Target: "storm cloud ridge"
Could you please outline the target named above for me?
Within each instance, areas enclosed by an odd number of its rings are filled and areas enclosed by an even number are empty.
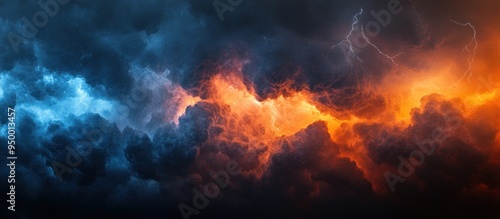
[[[42,216],[77,218],[116,216],[135,218],[187,218],[319,218],[344,217],[476,215],[500,216],[500,167],[499,84],[481,73],[498,67],[498,63],[488,57],[498,57],[495,25],[498,15],[490,9],[500,6],[498,2],[489,0],[482,5],[468,6],[465,1],[345,0],[166,1],[154,0],[99,1],[69,0],[14,1],[0,0],[0,100],[2,115],[6,115],[8,106],[16,109],[16,151],[17,155],[16,214],[19,218],[36,218]],[[273,128],[257,118],[270,105],[277,106],[289,100],[323,117],[288,134],[278,123],[294,125],[295,121],[272,121]],[[441,94],[431,87],[454,83],[464,74],[470,85],[466,90],[481,91],[471,98]],[[262,112],[238,111],[233,103],[221,102],[222,93],[237,93],[242,90],[254,96],[235,104],[258,103]],[[471,44],[472,30],[467,26],[455,25],[450,19],[475,24],[476,40],[487,46],[472,56]],[[2,169],[0,186],[7,189],[8,169]],[[444,72],[445,82],[423,79]],[[7,133],[7,116],[0,116],[1,132]],[[477,59],[474,72],[466,70],[471,56]],[[230,90],[224,90],[216,85],[233,84]],[[232,81],[236,74],[244,86]],[[0,142],[7,142],[7,135],[1,134]],[[2,163],[8,163],[6,156],[1,156]],[[301,124],[305,119],[297,117],[296,122]],[[369,39],[358,31],[367,31]],[[299,97],[307,98],[307,105]]]

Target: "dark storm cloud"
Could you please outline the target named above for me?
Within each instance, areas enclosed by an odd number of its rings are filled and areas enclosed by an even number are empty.
[[[171,71],[170,78],[175,82],[179,82],[186,88],[197,87],[206,77],[206,62],[224,63],[228,59],[251,59],[250,63],[245,65],[244,73],[254,81],[259,95],[265,98],[271,96],[276,92],[275,86],[289,80],[296,82],[295,89],[302,89],[308,87],[312,89],[337,88],[345,84],[333,84],[329,81],[339,82],[350,70],[343,61],[345,54],[333,51],[330,47],[343,39],[348,33],[353,16],[363,7],[368,11],[362,16],[364,20],[373,20],[367,9],[379,10],[384,9],[385,1],[377,3],[369,3],[361,1],[285,1],[245,1],[232,12],[226,12],[227,20],[221,23],[211,2],[169,2],[149,1],[138,3],[134,1],[110,1],[93,4],[83,1],[71,1],[65,5],[60,5],[59,12],[56,16],[50,18],[47,25],[40,28],[34,39],[29,39],[21,46],[25,49],[18,53],[12,62],[2,66],[12,68],[12,63],[26,62],[35,63],[52,71],[65,72],[84,77],[91,86],[103,85],[107,88],[107,94],[116,98],[121,94],[129,92],[134,83],[129,71],[132,66],[167,68]],[[19,13],[5,13],[4,21],[9,25],[9,32],[22,33],[22,24],[19,15],[25,15],[29,20],[36,11],[41,10],[35,2],[25,4],[22,12],[15,4],[6,6],[5,11],[15,8]],[[374,55],[373,51],[367,50],[365,56],[371,73],[382,71],[381,67],[370,64],[379,62],[382,58]],[[408,32],[399,28],[411,25],[405,23],[383,32]],[[227,56],[223,56],[229,51],[246,51]],[[12,50],[5,50],[3,55],[11,57]]]
[[[284,137],[277,141],[279,151],[270,157],[270,165],[264,173],[262,178],[257,178],[252,174],[245,174],[252,170],[259,168],[259,165],[251,166],[245,158],[252,157],[257,158],[262,154],[257,151],[245,151],[245,156],[241,157],[234,155],[232,150],[241,146],[235,141],[231,147],[215,147],[208,151],[203,151],[198,159],[208,165],[213,165],[212,171],[224,170],[227,160],[223,159],[225,155],[236,161],[242,169],[242,174],[231,176],[229,185],[223,189],[220,198],[211,199],[209,207],[203,210],[199,216],[206,218],[229,217],[253,218],[257,217],[262,218],[290,217],[295,218],[308,218],[312,217],[325,218],[333,215],[346,214],[361,216],[366,216],[376,212],[371,206],[375,197],[370,183],[353,161],[339,156],[339,146],[332,142],[325,122],[316,122],[292,136]],[[367,210],[365,212],[351,212],[359,208]],[[202,171],[202,176],[211,170]],[[201,190],[206,182],[202,181]],[[213,161],[213,157],[221,158]],[[224,164],[219,166],[218,162]]]
[[[327,208],[331,208],[331,213],[341,210],[344,206],[354,207],[352,206],[366,207],[364,202],[372,193],[371,184],[365,178],[354,162],[346,158],[339,157],[338,146],[331,142],[325,122],[316,122],[288,139],[283,139],[282,150],[271,158],[271,163],[262,181],[262,207],[274,206],[267,211],[277,216],[288,209],[296,209],[306,216],[310,209],[317,209],[322,212]],[[292,210],[289,216],[293,216]],[[343,201],[345,205],[340,204]]]
[[[216,106],[209,104],[201,103],[187,109],[185,115],[180,118],[178,128],[172,125],[163,127],[157,130],[152,139],[145,135],[140,136],[136,136],[129,141],[125,150],[125,154],[132,167],[142,178],[158,180],[162,181],[171,179],[173,176],[186,174],[186,169],[195,159],[199,152],[199,148],[203,142],[208,139],[208,131]]]
[[[32,217],[40,213],[73,217],[83,217],[89,213],[79,208],[85,206],[96,211],[109,212],[117,214],[124,205],[132,206],[125,212],[132,213],[138,211],[142,212],[146,209],[164,209],[167,213],[169,208],[159,207],[168,203],[171,211],[184,195],[176,191],[180,189],[186,195],[189,190],[189,179],[184,182],[178,177],[188,178],[190,165],[197,156],[197,147],[207,139],[208,122],[213,112],[213,106],[202,104],[189,108],[180,121],[179,127],[167,126],[160,128],[152,138],[139,131],[128,128],[121,131],[114,125],[97,114],[86,114],[61,121],[55,121],[45,124],[35,120],[29,112],[18,111],[18,153],[20,157],[18,163],[19,180],[25,183],[19,183],[18,201],[25,206],[19,212]],[[53,170],[54,162],[65,165],[68,170],[59,169],[63,181],[58,180],[58,172]],[[81,142],[91,138],[91,149]],[[71,162],[78,163],[72,167],[68,162],[68,155]],[[2,172],[2,177],[7,173]]]
[[[24,40],[16,54],[7,38],[10,32],[21,35],[22,17],[32,18],[33,13],[41,10],[36,1],[0,1],[0,38],[4,39],[0,54],[1,83],[16,92],[3,88],[0,105],[19,106],[19,200],[20,212],[34,218],[42,213],[61,217],[86,218],[96,215],[91,211],[132,216],[181,217],[177,205],[192,200],[192,190],[207,182],[209,172],[222,169],[229,159],[237,160],[246,172],[262,168],[257,160],[248,160],[236,150],[245,148],[260,157],[266,150],[251,151],[232,138],[225,142],[209,142],[209,138],[228,131],[212,125],[217,115],[229,110],[224,106],[203,102],[187,108],[178,125],[164,123],[165,100],[173,97],[173,90],[164,87],[164,83],[176,83],[205,99],[208,94],[199,86],[222,68],[234,69],[238,60],[248,60],[242,70],[247,84],[254,86],[261,100],[296,90],[308,90],[318,95],[319,106],[362,118],[373,118],[386,109],[386,100],[378,94],[363,89],[364,85],[378,82],[395,67],[372,47],[364,48],[359,55],[364,65],[348,65],[344,52],[331,47],[346,38],[350,29],[353,16],[363,7],[366,12],[359,18],[362,24],[374,19],[369,11],[385,9],[388,1],[285,1],[245,0],[221,22],[211,1],[72,1],[59,7],[59,12],[31,39]],[[396,169],[398,155],[407,155],[416,148],[415,139],[429,138],[434,128],[450,126],[442,119],[449,111],[464,121],[412,176],[417,179],[399,185],[395,198],[378,196],[356,163],[339,155],[338,148],[342,146],[331,141],[325,124],[319,121],[292,136],[282,138],[278,145],[280,151],[270,157],[270,165],[261,180],[251,174],[239,174],[200,217],[215,218],[223,216],[274,218],[279,217],[308,218],[312,215],[318,218],[342,215],[369,216],[373,213],[388,215],[417,211],[421,214],[438,212],[451,213],[456,206],[475,207],[496,213],[488,200],[498,197],[499,176],[489,174],[498,172],[498,164],[487,161],[492,157],[486,152],[494,146],[497,121],[466,120],[458,103],[433,96],[426,99],[425,106],[413,112],[413,126],[406,129],[380,124],[357,124],[354,131],[364,138],[370,158],[377,164]],[[373,41],[392,54],[402,53],[401,48],[408,48],[410,53],[402,56],[400,61],[412,68],[422,67],[410,52],[415,48],[436,49],[446,29],[428,27],[424,18],[404,2],[405,12],[393,17],[390,25]],[[53,161],[65,164],[69,152],[67,146],[81,154],[83,149],[80,141],[89,139],[88,133],[98,129],[91,143],[92,151],[59,180],[52,168]],[[458,7],[451,3],[420,3],[428,18],[433,15],[448,19],[459,16],[452,13]],[[110,106],[102,110],[97,106],[86,106],[85,98],[95,98]],[[125,114],[105,113],[124,106]],[[497,111],[489,109],[473,113],[494,115]],[[5,117],[0,117],[1,125],[6,124]],[[398,199],[414,201],[401,204]],[[485,182],[483,186],[477,186],[477,181]]]
[[[405,200],[409,200],[408,205],[414,207],[399,206],[403,209],[412,208],[418,209],[418,214],[427,215],[431,214],[442,215],[459,213],[469,215],[482,211],[487,215],[498,215],[499,211],[491,209],[489,204],[483,205],[496,198],[495,190],[498,186],[499,174],[484,172],[493,169],[498,169],[498,164],[491,162],[490,150],[485,150],[484,145],[491,145],[494,139],[476,135],[475,117],[467,118],[463,116],[462,103],[459,99],[447,100],[439,95],[431,95],[423,98],[421,107],[413,110],[412,115],[413,125],[405,129],[379,124],[366,125],[362,124],[357,125],[355,129],[365,140],[370,158],[379,165],[387,165],[395,173],[409,173],[404,182],[399,182],[395,184],[396,191],[393,196]],[[467,190],[476,189],[483,184],[490,189],[488,193],[474,197],[474,201],[468,199]],[[498,132],[498,128],[494,127],[482,126],[482,133]],[[409,170],[404,165],[399,156],[414,167]],[[428,142],[424,147],[434,152],[427,153],[418,142]],[[423,160],[417,155],[413,151],[423,151]],[[481,142],[479,145],[471,142]],[[457,209],[457,205],[464,208]]]
[[[173,19],[173,11],[178,10],[178,3],[168,3],[164,1],[145,1],[140,3],[135,1],[111,1],[95,3],[84,1],[70,1],[65,5],[59,5],[58,13],[54,17],[50,17],[46,25],[37,29],[35,37],[31,39],[25,39],[21,45],[21,49],[16,55],[12,49],[3,50],[3,54],[7,62],[2,66],[6,70],[10,70],[15,63],[43,66],[51,71],[66,72],[83,77],[92,86],[103,85],[107,87],[109,95],[116,96],[127,92],[131,85],[132,78],[129,74],[131,64],[146,53],[146,37],[151,34],[157,32],[165,20]],[[32,21],[32,14],[42,10],[36,1],[22,3],[21,5],[3,3],[6,7],[2,7],[3,21],[11,27],[1,34],[8,43],[7,32],[18,34],[21,38],[26,26],[21,20],[22,15]],[[14,10],[18,13],[6,12]],[[157,63],[147,63],[153,65]]]
[[[330,47],[345,38],[349,30],[352,17],[363,7],[366,11],[361,18],[363,22],[375,19],[368,12],[372,9],[376,11],[386,8],[386,1],[367,2],[361,1],[245,1],[232,12],[226,12],[227,20],[220,22],[211,2],[199,2],[189,1],[185,3],[150,1],[138,3],[134,1],[112,1],[93,3],[82,1],[71,1],[65,5],[61,5],[57,15],[50,18],[47,25],[39,29],[38,33],[34,39],[27,40],[26,51],[17,55],[13,63],[25,60],[33,61],[53,71],[65,71],[85,77],[90,85],[105,85],[115,95],[126,92],[132,84],[128,71],[133,63],[138,64],[143,67],[152,66],[168,67],[173,70],[171,77],[186,87],[195,85],[205,77],[196,71],[200,64],[208,60],[223,62],[220,57],[229,49],[236,50],[248,50],[237,58],[250,58],[253,62],[247,66],[245,73],[258,82],[274,84],[287,80],[302,80],[291,73],[285,74],[278,72],[289,70],[288,66],[300,66],[300,70],[311,87],[324,86],[323,79],[335,79],[346,73],[345,64],[335,63],[345,58],[343,54],[337,54],[332,60],[328,60],[327,55],[332,52]],[[9,32],[20,33],[22,25],[19,15],[23,15],[30,19],[32,14],[41,9],[34,3],[23,4],[24,11],[20,11],[19,5],[5,5],[4,22],[10,26]],[[380,43],[385,41],[384,35],[405,34],[412,37],[416,31],[409,31],[415,24],[406,21],[405,16],[393,16],[391,25],[382,31]],[[383,58],[370,54],[367,65],[374,58],[376,63]],[[263,88],[258,88],[259,94],[266,96],[270,93]],[[5,50],[4,55],[8,56],[13,51]]]
[[[334,1],[314,1],[310,2],[298,1],[285,2],[275,1],[245,1],[230,13],[226,13],[227,21],[220,22],[210,2],[201,3],[190,1],[192,11],[214,25],[214,34],[210,35],[207,42],[203,43],[197,52],[202,59],[209,59],[219,62],[217,54],[229,48],[223,46],[211,47],[210,51],[205,51],[208,45],[223,42],[230,45],[230,50],[245,51],[247,53],[224,58],[250,59],[250,63],[245,65],[243,71],[255,83],[255,87],[259,95],[263,98],[271,97],[277,94],[277,86],[289,80],[294,82],[292,89],[302,89],[309,86],[307,82],[312,87],[320,86],[324,79],[336,79],[339,74],[345,74],[345,70],[339,73],[339,69],[345,66],[332,64],[327,56],[334,41],[344,36],[333,31],[345,21],[350,22],[354,11],[351,9],[361,7],[361,2],[342,2],[341,7]],[[199,76],[193,74],[195,82]],[[340,54],[337,58],[343,60]]]

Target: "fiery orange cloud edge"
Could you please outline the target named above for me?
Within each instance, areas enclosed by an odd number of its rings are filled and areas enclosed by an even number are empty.
[[[223,112],[217,112],[222,118],[213,120],[211,125],[219,127],[226,131],[216,137],[231,142],[242,142],[256,150],[262,149],[265,153],[256,158],[262,166],[251,173],[261,177],[270,161],[269,157],[280,150],[278,143],[280,137],[287,136],[292,136],[317,121],[322,121],[326,122],[332,142],[342,146],[338,149],[341,157],[345,157],[355,162],[357,166],[371,183],[374,191],[383,193],[387,191],[387,186],[383,178],[384,166],[375,164],[369,155],[361,137],[353,132],[353,125],[358,124],[386,124],[400,130],[404,130],[412,125],[411,111],[422,107],[422,99],[429,95],[438,94],[447,100],[457,100],[461,105],[465,119],[470,119],[481,114],[480,110],[490,109],[495,110],[499,108],[500,98],[498,87],[485,85],[484,80],[492,77],[488,67],[492,61],[479,54],[472,67],[475,69],[472,81],[461,80],[464,66],[450,59],[439,61],[432,65],[432,71],[426,71],[404,68],[397,70],[404,73],[389,73],[382,82],[376,85],[370,85],[370,89],[384,97],[387,105],[384,111],[373,117],[363,118],[352,115],[347,117],[337,115],[334,109],[329,108],[316,101],[318,94],[305,90],[288,92],[287,96],[281,95],[263,100],[258,100],[257,95],[252,86],[245,84],[240,70],[233,70],[218,74],[209,79],[204,86],[209,90],[210,96],[203,98],[193,96],[179,86],[173,88],[175,92],[174,104],[171,100],[164,106],[168,108],[175,105],[178,110],[167,116],[176,124],[188,107],[201,102],[213,103],[220,106],[225,106]],[[500,155],[500,132],[496,132],[496,144],[494,154]],[[486,114],[491,121],[499,121],[500,115]],[[443,52],[430,55],[429,60],[442,56]],[[498,159],[491,162],[500,163]],[[499,122],[495,123],[500,130]],[[287,89],[285,83],[282,89]]]

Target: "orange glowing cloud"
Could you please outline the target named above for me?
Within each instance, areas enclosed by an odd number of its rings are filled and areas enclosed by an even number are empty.
[[[210,125],[224,130],[210,141],[219,142],[236,142],[248,150],[262,151],[257,159],[261,166],[251,173],[261,176],[269,165],[270,157],[281,151],[279,140],[283,137],[292,136],[318,121],[326,122],[331,141],[337,145],[340,157],[345,157],[354,162],[372,184],[372,190],[379,192],[386,192],[385,182],[381,176],[386,166],[376,163],[370,156],[367,143],[362,136],[354,131],[354,127],[360,124],[385,126],[387,135],[398,135],[408,131],[413,124],[413,113],[415,109],[425,110],[425,103],[421,101],[429,95],[438,94],[446,100],[452,100],[463,105],[465,119],[475,119],[478,115],[476,111],[480,108],[492,109],[499,100],[498,88],[492,85],[478,93],[477,84],[466,83],[467,79],[461,80],[465,72],[462,66],[453,64],[454,58],[449,58],[434,63],[424,58],[429,67],[420,69],[401,67],[396,71],[388,74],[377,84],[368,85],[370,91],[382,97],[385,105],[382,111],[366,118],[357,116],[352,113],[338,112],[335,107],[322,104],[317,101],[320,94],[305,89],[291,92],[283,83],[281,90],[286,90],[286,95],[279,93],[270,98],[260,100],[252,85],[244,82],[240,67],[237,71],[220,73],[212,76],[203,85],[207,95],[201,98],[192,96],[180,87],[170,89],[175,96],[165,104],[167,109],[174,103],[177,107],[175,112],[169,112],[169,120],[178,123],[178,118],[183,115],[187,107],[202,102],[218,105],[222,109]],[[483,62],[472,66],[476,70],[473,78],[486,78],[481,66],[490,64]],[[500,134],[496,133],[494,140],[498,155]],[[437,51],[435,56],[441,56],[445,52]],[[478,49],[478,57],[482,57],[482,51]],[[360,86],[359,89],[369,90]]]

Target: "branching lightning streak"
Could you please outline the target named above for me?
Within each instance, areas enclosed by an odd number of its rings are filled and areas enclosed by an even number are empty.
[[[357,56],[350,38],[352,37],[353,33],[357,28],[361,30],[361,33],[364,40],[371,46],[376,49],[378,53],[382,55],[391,61],[394,65],[398,65],[395,61],[394,59],[398,56],[404,53],[402,52],[397,54],[393,56],[391,56],[381,51],[381,49],[369,40],[367,36],[365,34],[364,29],[361,24],[361,27],[357,27],[357,26],[359,22],[358,16],[359,16],[363,13],[363,9],[359,9],[361,11],[354,15],[353,20],[350,31],[346,37],[346,39],[331,47],[331,48],[335,48],[345,43],[349,44],[349,53],[351,54],[359,60],[357,61],[363,62],[363,60]]]
[[[364,32],[363,26],[362,28],[361,26],[361,31],[362,35],[366,42],[377,50],[379,54],[383,55],[384,56],[388,59],[390,59],[393,64],[397,66],[398,64],[394,61],[394,57],[395,58],[400,55],[404,53],[404,52],[399,53],[393,56],[389,56],[389,55],[383,52],[374,44],[367,38]]]
[[[473,31],[474,35],[469,44],[464,47],[464,50],[468,52],[469,53],[468,64],[469,65],[467,70],[464,74],[462,78],[457,81],[457,84],[461,81],[468,75],[467,79],[470,83],[470,79],[472,76],[473,70],[472,65],[474,61],[476,54],[477,46],[478,48],[477,33],[475,28],[470,22],[466,23],[461,23],[454,20],[449,20],[452,22],[458,25],[465,26],[463,27],[469,26]],[[473,44],[474,46],[473,50],[472,52],[470,48]]]
[[[87,96],[87,93],[82,90],[82,86],[83,85],[79,84],[77,90],[78,94],[81,96],[80,99],[80,103],[81,103],[87,107],[88,109],[89,107],[85,102],[84,104],[84,100]]]
[[[359,22],[358,16],[362,14],[363,13],[363,9],[360,9],[360,12],[356,14],[355,15],[353,18],[353,22],[351,26],[351,29],[345,40],[343,40],[337,44],[331,47],[331,48],[335,48],[339,46],[344,43],[348,43],[349,45],[349,52],[354,56],[361,62],[364,62],[356,55],[352,45],[352,41],[351,43],[350,38],[351,37],[353,32],[355,31],[357,23]]]

